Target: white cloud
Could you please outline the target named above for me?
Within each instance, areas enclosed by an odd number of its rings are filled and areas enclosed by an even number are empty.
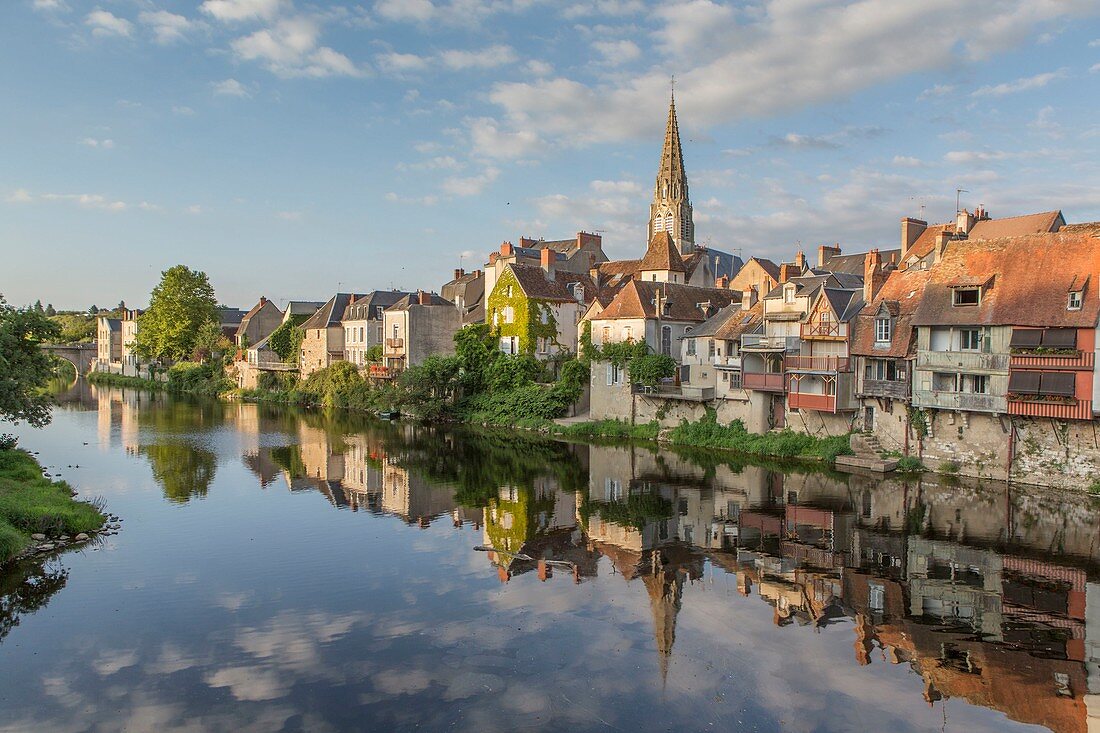
[[[474,26],[491,15],[504,12],[517,12],[525,10],[535,4],[535,0],[436,0],[378,0],[374,5],[374,12],[377,17],[387,21],[402,22]]]
[[[1100,63],[1098,63],[1090,67],[1089,72],[1092,73],[1096,73],[1100,72]]]
[[[909,156],[903,156],[897,155],[892,159],[892,163],[894,166],[910,168],[918,168],[925,167],[926,163],[918,158]]]
[[[5,198],[5,202],[17,204],[30,203],[33,201],[33,196],[25,189],[17,189],[10,194]]]
[[[1100,47],[1100,39],[1097,39],[1090,41],[1088,45],[1090,47]]]
[[[509,159],[522,158],[535,152],[543,147],[535,132],[527,130],[508,131],[502,130],[494,120],[487,118],[477,118],[467,121],[471,141],[474,151],[481,155],[494,158]]]
[[[287,77],[361,76],[363,71],[344,55],[328,47],[318,46],[320,28],[315,20],[299,16],[280,19],[271,26],[235,40],[231,43],[232,50],[243,60],[260,62],[277,75]]]
[[[138,17],[140,22],[152,31],[157,42],[161,44],[170,44],[184,39],[187,33],[196,29],[198,25],[184,16],[161,10],[156,11],[142,11]]]
[[[945,154],[944,159],[947,163],[966,164],[985,163],[1005,160],[1015,156],[1011,153],[1004,151],[951,151]]]
[[[603,57],[603,63],[614,66],[628,64],[640,58],[642,54],[641,49],[633,42],[629,40],[617,40],[615,41],[597,41],[592,44],[593,48]]]
[[[181,116],[193,116],[195,113],[194,109],[188,106],[182,105],[177,105],[172,107],[173,114]]]
[[[222,22],[235,22],[240,21],[273,18],[284,5],[283,0],[205,0],[200,7],[201,11]]]
[[[187,207],[186,213],[193,215],[199,215],[203,213],[203,209],[199,204],[194,204]]]
[[[409,170],[460,170],[464,165],[452,156],[436,156],[425,161],[408,164],[402,163],[397,165],[397,169],[402,171]]]
[[[496,167],[488,166],[479,174],[467,177],[451,177],[444,180],[441,186],[444,192],[453,196],[464,197],[472,196],[481,194],[487,186],[496,180],[500,172]]]
[[[513,63],[519,59],[513,47],[505,45],[496,45],[483,49],[474,51],[470,50],[450,50],[440,53],[440,59],[445,66],[453,70],[478,69],[487,69]]]
[[[303,213],[299,211],[280,211],[275,214],[277,218],[284,221],[296,222],[301,221],[303,217]]]
[[[1028,123],[1028,127],[1041,133],[1053,139],[1061,139],[1063,136],[1063,130],[1061,125],[1055,118],[1055,109],[1049,105],[1040,109],[1032,122]]]
[[[645,10],[645,4],[640,0],[589,0],[585,2],[578,2],[567,7],[563,12],[563,17],[570,19],[595,16],[622,16],[640,13]]]
[[[1052,81],[1066,77],[1066,70],[1062,69],[1054,72],[1047,72],[1028,77],[1021,78],[1008,82],[995,85],[984,86],[974,91],[971,96],[977,97],[988,96],[1001,96],[1044,87]]]
[[[527,72],[538,77],[543,77],[551,75],[553,73],[554,69],[553,65],[547,62],[539,60],[529,60],[525,67]]]
[[[251,97],[251,94],[245,86],[235,79],[231,78],[219,82],[212,83],[215,95],[226,96],[242,97],[244,98]]]
[[[133,25],[130,21],[114,15],[110,12],[98,8],[86,15],[85,24],[91,28],[93,36],[102,37],[110,37],[114,36],[127,37],[131,36],[133,29]]]
[[[36,201],[70,203],[88,209],[104,210],[110,212],[120,212],[127,209],[127,204],[119,200],[113,200],[100,194],[70,194],[46,193],[35,195],[25,189],[18,189],[5,198],[6,202],[16,204],[28,204]]]
[[[429,59],[415,54],[391,52],[376,56],[375,61],[379,69],[385,72],[397,74],[423,71],[429,67]]]
[[[917,101],[923,101],[934,98],[946,96],[955,91],[955,85],[949,84],[937,84],[924,90],[917,96]]]
[[[81,140],[80,144],[90,147],[96,148],[111,149],[113,148],[115,144],[113,140],[109,139],[97,139],[88,137]]]
[[[1094,0],[1055,2],[1005,0],[993,6],[981,0],[930,0],[920,3],[900,3],[895,0],[865,0],[861,2],[764,0],[748,12],[706,0],[693,0],[656,11],[658,47],[676,63],[660,65],[677,67],[676,86],[683,113],[696,125],[706,126],[787,113],[815,104],[846,98],[858,92],[918,72],[934,70],[1013,49],[1051,23],[1100,12]],[[530,131],[542,138],[559,138],[570,146],[659,135],[669,78],[663,68],[652,68],[638,74],[588,84],[562,77],[523,81],[499,81],[490,89],[490,100],[501,109],[500,123],[513,129]],[[947,24],[932,34],[912,33],[912,28],[925,26],[929,17],[966,16],[982,17],[980,24]]]
[[[33,9],[44,11],[61,11],[69,9],[66,3],[61,0],[33,0],[32,5]]]
[[[434,16],[436,9],[431,0],[380,0],[375,5],[375,12],[384,19],[401,22],[405,21],[424,22],[430,19]]]
[[[807,135],[795,133],[787,133],[786,135],[772,138],[772,144],[781,147],[785,147],[795,149],[835,149],[841,146],[828,136],[821,136]]]
[[[637,182],[621,180],[619,181],[595,180],[588,184],[592,190],[599,193],[622,193],[634,195],[635,194],[640,195],[642,192],[642,188]]]
[[[421,206],[433,206],[437,204],[439,200],[437,196],[431,195],[420,197],[404,197],[400,196],[394,192],[388,192],[384,197],[385,201],[393,203],[409,204]]]

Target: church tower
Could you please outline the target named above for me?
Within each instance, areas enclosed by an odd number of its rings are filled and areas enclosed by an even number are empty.
[[[694,251],[694,226],[686,176],[673,94],[671,97],[663,149],[651,208],[647,239],[647,243],[652,240],[654,235],[661,232],[669,232],[680,253],[685,255]]]

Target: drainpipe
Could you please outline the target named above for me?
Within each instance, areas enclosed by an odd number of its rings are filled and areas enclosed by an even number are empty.
[[[1008,437],[1006,471],[1006,481],[1010,481],[1014,458],[1016,434],[1017,429],[1014,422],[1010,417],[1010,429]]]

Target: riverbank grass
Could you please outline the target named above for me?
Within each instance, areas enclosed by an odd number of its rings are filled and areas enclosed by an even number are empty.
[[[31,534],[41,533],[51,537],[95,532],[103,526],[105,518],[97,508],[85,502],[75,500],[71,494],[71,488],[64,482],[51,481],[42,475],[42,468],[27,451],[13,449],[0,449],[0,564],[7,562],[31,544]]]

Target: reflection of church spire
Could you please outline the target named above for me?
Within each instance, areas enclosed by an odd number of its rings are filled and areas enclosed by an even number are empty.
[[[675,628],[677,617],[681,607],[683,580],[681,573],[676,569],[666,569],[663,564],[661,552],[658,550],[651,553],[649,571],[643,577],[643,582],[647,588],[654,625],[654,631],[663,686],[667,679],[668,665],[675,639]]]

